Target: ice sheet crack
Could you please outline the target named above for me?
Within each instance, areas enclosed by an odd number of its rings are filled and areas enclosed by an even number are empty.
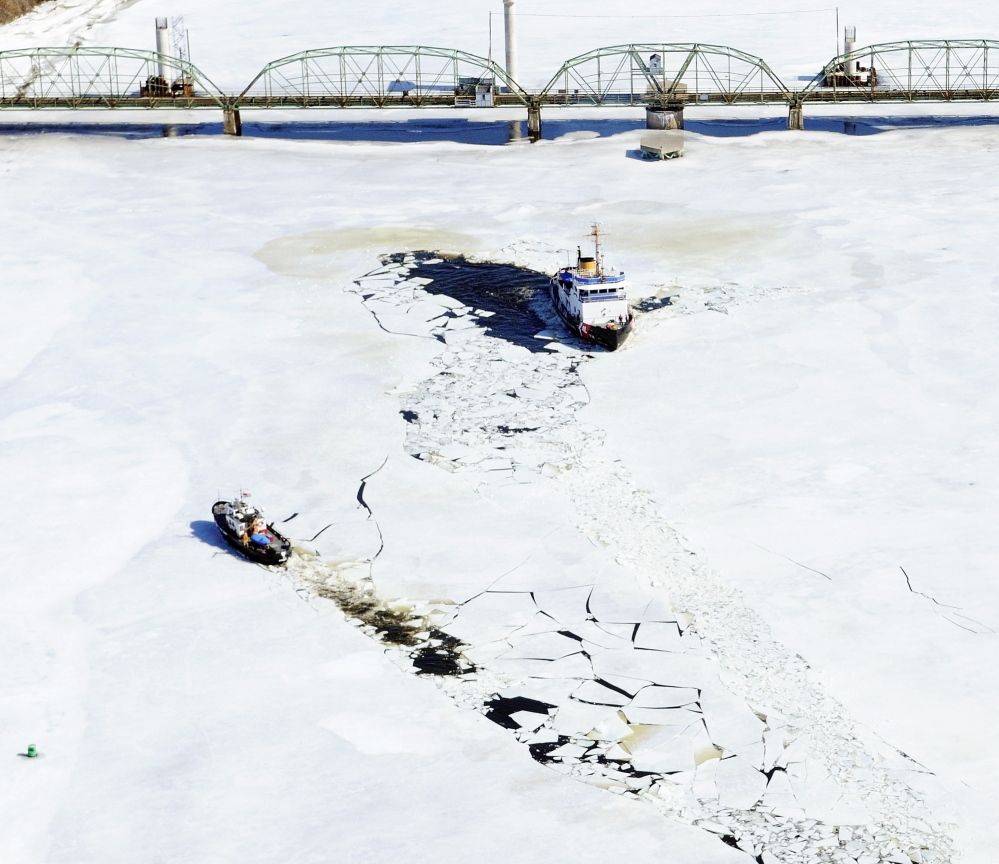
[[[909,576],[905,569],[900,566],[901,571],[905,579],[909,591],[930,601],[936,613],[946,620],[962,629],[975,634],[990,633],[995,633],[995,630],[982,623],[962,614],[962,608],[941,603],[931,596],[923,592],[914,589]],[[964,620],[967,624],[952,620],[956,617]],[[940,612],[939,609],[952,610],[948,612]]]

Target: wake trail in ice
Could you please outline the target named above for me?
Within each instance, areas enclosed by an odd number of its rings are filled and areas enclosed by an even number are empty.
[[[503,577],[464,603],[391,601],[378,595],[368,560],[332,568],[316,560],[294,559],[291,569],[371,635],[395,647],[402,666],[433,677],[452,698],[513,731],[537,760],[575,779],[651,803],[671,818],[701,826],[729,844],[765,862],[941,862],[951,860],[951,841],[929,811],[918,788],[930,772],[850,719],[842,707],[811,680],[807,663],[771,638],[766,624],[685,545],[621,463],[605,455],[602,430],[578,421],[576,412],[590,400],[578,370],[596,357],[584,346],[556,337],[557,326],[537,297],[542,274],[421,255],[395,255],[350,287],[389,332],[435,338],[445,345],[430,376],[401,398],[410,456],[466,477],[485,495],[503,487],[552,482],[569,494],[577,527],[597,547],[637,577],[631,586],[597,577],[585,584],[506,588]],[[660,304],[652,315],[690,314],[681,302]],[[698,308],[712,310],[718,297]]]

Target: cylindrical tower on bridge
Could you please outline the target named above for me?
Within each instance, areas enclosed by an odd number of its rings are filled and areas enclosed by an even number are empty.
[[[844,28],[844,54],[849,54],[855,50],[856,46],[856,27],[851,25]],[[846,61],[844,72],[848,76],[858,76],[858,61],[854,59]]]
[[[509,78],[515,82],[519,83],[518,57],[515,0],[504,0],[505,36],[505,46],[506,72]]]
[[[171,56],[170,33],[168,19],[158,17],[156,20],[156,50],[159,55],[157,74],[164,82],[169,83],[171,75],[170,70],[164,58]]]

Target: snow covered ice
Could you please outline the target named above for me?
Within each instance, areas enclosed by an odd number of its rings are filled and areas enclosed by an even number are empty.
[[[812,132],[729,137],[688,134],[685,159],[652,166],[627,157],[642,133],[501,148],[205,137],[131,141],[76,135],[0,135],[3,301],[0,323],[0,499],[8,543],[0,591],[0,841],[5,862],[364,860],[523,861],[993,861],[996,844],[996,631],[996,449],[993,127],[898,130],[863,138]],[[154,15],[187,12],[196,62],[222,86],[237,89],[268,60],[321,44],[438,43],[484,53],[486,3],[406,10],[378,2],[350,11],[329,4],[215,3],[203,10],[56,0],[0,31],[4,47],[75,42],[148,46]],[[610,356],[574,342],[529,299],[512,312],[441,285],[453,254],[550,273],[598,218],[645,309],[627,350]],[[661,23],[669,38],[729,44],[765,57],[783,77],[810,73],[832,53],[831,21],[790,16],[764,26],[749,18]],[[211,501],[246,485],[305,553],[288,571],[260,570],[226,552],[209,525]],[[860,27],[863,41],[997,33],[995,9],[884,2],[840,12]],[[597,45],[631,41],[650,22],[560,23],[523,19],[522,63],[530,86],[565,58]],[[704,13],[746,10],[718,2]],[[17,758],[33,742],[42,758]]]

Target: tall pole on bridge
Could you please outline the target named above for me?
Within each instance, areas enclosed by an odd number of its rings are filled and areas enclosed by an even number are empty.
[[[506,70],[507,76],[515,82],[519,82],[517,39],[515,0],[504,0],[505,36],[505,48]]]
[[[171,74],[166,60],[171,54],[170,37],[168,19],[164,17],[156,17],[156,49],[158,56],[158,75],[167,87],[170,83],[167,77]]]

